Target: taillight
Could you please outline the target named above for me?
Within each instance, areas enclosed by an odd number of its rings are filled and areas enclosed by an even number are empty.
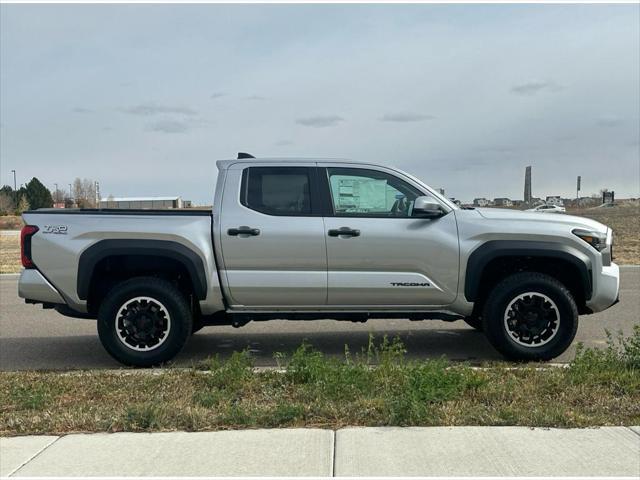
[[[21,233],[21,259],[23,267],[27,269],[32,269],[36,267],[32,260],[31,255],[31,239],[34,234],[38,231],[38,226],[33,226],[27,225],[22,228]]]

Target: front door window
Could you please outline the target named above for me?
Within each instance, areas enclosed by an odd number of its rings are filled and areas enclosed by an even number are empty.
[[[381,171],[355,168],[327,168],[334,215],[339,216],[364,217],[410,217],[415,199],[421,195],[418,190],[398,178]]]

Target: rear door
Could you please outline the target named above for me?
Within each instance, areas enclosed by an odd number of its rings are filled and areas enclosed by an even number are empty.
[[[334,164],[321,169],[324,186],[330,198],[330,211],[325,217],[325,232],[327,243],[328,269],[328,305],[343,307],[395,306],[401,308],[440,306],[451,304],[457,295],[459,251],[456,221],[453,211],[437,219],[412,218],[412,208],[415,198],[429,193],[409,178],[382,167],[349,166]]]
[[[221,277],[233,308],[267,309],[324,306],[326,302],[327,285],[326,243],[322,216],[317,204],[318,194],[316,163],[298,163],[294,165],[244,164],[233,164],[227,171],[221,204],[220,225],[220,241],[222,257]]]

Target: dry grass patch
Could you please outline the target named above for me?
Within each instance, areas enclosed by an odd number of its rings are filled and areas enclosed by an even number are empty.
[[[23,227],[23,222],[21,216],[15,215],[2,215],[0,218],[0,230],[19,230]]]
[[[20,236],[17,234],[8,234],[0,233],[0,273],[18,273],[22,268],[20,257]]]
[[[636,265],[640,264],[640,202],[636,201],[629,201],[611,208],[596,208],[581,210],[571,210],[566,213],[573,215],[583,216],[595,220],[612,228],[614,232],[614,261],[619,264],[632,264]]]
[[[514,369],[508,364],[490,364],[483,370],[442,360],[407,361],[400,341],[372,343],[367,351],[355,356],[347,354],[343,360],[329,358],[303,344],[290,358],[278,357],[285,368],[284,372],[254,370],[248,352],[235,353],[227,362],[214,358],[186,370],[166,370],[156,375],[92,371],[67,373],[41,372],[0,372],[0,434],[7,435],[84,432],[147,431],[183,430],[192,431],[243,428],[276,427],[319,427],[336,428],[347,426],[523,425],[545,427],[582,427],[604,425],[636,425],[640,423],[640,329],[639,325],[630,339],[610,343],[606,350],[580,349],[570,368],[537,368],[530,366]]]

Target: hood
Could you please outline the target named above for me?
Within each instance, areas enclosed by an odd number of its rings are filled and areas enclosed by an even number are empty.
[[[570,225],[569,226],[592,230],[606,234],[607,230],[607,226],[588,218],[569,215],[558,213],[550,213],[530,212],[507,209],[485,208],[477,208],[476,211],[482,216],[487,219],[511,221],[526,221],[534,223],[549,224],[549,223]]]

